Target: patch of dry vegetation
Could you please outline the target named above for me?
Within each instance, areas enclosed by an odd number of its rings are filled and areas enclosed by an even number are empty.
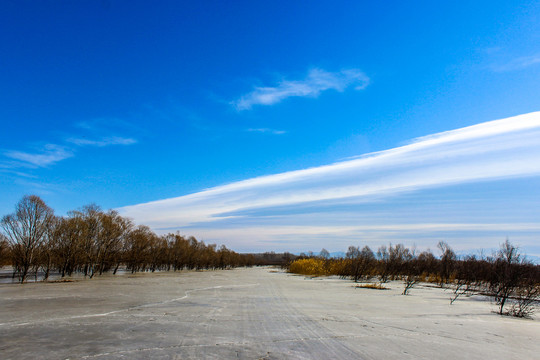
[[[303,275],[318,276],[340,275],[341,276],[347,272],[348,261],[341,259],[325,259],[314,257],[310,258],[299,259],[292,262],[289,266],[289,272]]]
[[[493,256],[478,259],[474,256],[469,256],[459,259],[451,248],[444,242],[439,242],[440,257],[436,258],[431,252],[426,251],[417,255],[414,249],[409,249],[401,244],[380,247],[375,255],[367,245],[361,250],[357,247],[349,247],[345,258],[333,259],[323,255],[300,258],[290,263],[288,271],[308,276],[319,276],[336,275],[356,281],[368,281],[373,278],[378,278],[379,284],[367,284],[356,286],[360,288],[382,289],[382,284],[390,280],[401,280],[404,285],[403,295],[407,295],[420,282],[436,283],[438,287],[453,291],[449,303],[454,303],[460,296],[469,296],[480,293],[491,297],[496,305],[498,314],[520,317],[531,317],[540,303],[540,266],[527,261],[517,248],[507,240]]]
[[[380,290],[388,290],[391,288],[386,287],[379,283],[369,283],[371,284],[367,284],[357,285],[354,287],[358,288],[362,288]]]

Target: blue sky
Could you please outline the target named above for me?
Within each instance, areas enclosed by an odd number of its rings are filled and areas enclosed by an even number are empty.
[[[22,1],[5,1],[0,4],[0,214],[7,214],[24,194],[39,194],[59,215],[94,201],[105,209],[116,208],[139,223],[151,225],[157,232],[176,231],[211,242],[224,243],[238,251],[287,250],[292,251],[345,250],[349,244],[377,246],[390,242],[434,248],[443,239],[458,250],[471,252],[496,247],[508,237],[531,255],[540,255],[540,205],[536,197],[540,183],[540,86],[540,3],[527,1],[423,2],[263,2]]]

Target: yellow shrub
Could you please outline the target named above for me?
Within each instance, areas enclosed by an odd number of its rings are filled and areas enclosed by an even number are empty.
[[[434,283],[440,283],[441,279],[437,274],[432,274],[434,273],[430,274],[427,280],[427,282]]]
[[[305,259],[296,260],[290,265],[289,272],[305,275],[313,275],[317,276],[324,275],[328,275],[328,273],[325,260],[316,258],[311,258]]]
[[[340,259],[332,261],[329,265],[329,274],[334,275],[342,275],[347,274],[350,266],[350,261],[345,259]]]

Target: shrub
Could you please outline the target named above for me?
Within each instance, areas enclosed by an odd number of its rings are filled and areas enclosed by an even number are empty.
[[[365,288],[369,289],[384,290],[389,290],[389,288],[385,287],[381,284],[365,284],[361,285],[357,285],[356,288]]]
[[[289,270],[290,272],[305,275],[313,275],[315,276],[328,275],[329,273],[326,266],[326,262],[322,259],[318,258],[308,258],[306,259],[300,259],[295,261],[291,263]]]

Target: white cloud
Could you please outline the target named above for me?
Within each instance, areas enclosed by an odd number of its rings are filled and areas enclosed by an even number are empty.
[[[501,64],[495,64],[491,66],[491,69],[496,72],[504,72],[520,70],[535,65],[540,64],[540,54],[535,54],[535,55],[519,57],[515,58],[508,62]]]
[[[411,224],[403,223],[386,223],[374,225],[354,225],[350,224],[342,226],[322,225],[283,225],[275,224],[264,226],[227,227],[215,228],[196,227],[183,230],[182,234],[189,235],[196,234],[198,238],[210,242],[222,242],[226,240],[228,246],[241,251],[305,251],[309,250],[316,251],[324,247],[332,251],[344,251],[350,245],[358,245],[359,240],[364,245],[368,245],[375,249],[379,246],[388,242],[399,243],[404,243],[408,246],[417,246],[421,249],[434,248],[439,240],[447,240],[456,250],[463,251],[497,247],[498,243],[504,241],[505,234],[512,233],[514,242],[519,239],[520,246],[530,247],[536,243],[520,234],[540,234],[540,225],[536,223],[415,223]],[[421,241],[429,233],[428,241]],[[501,234],[498,239],[493,234]],[[475,241],[469,242],[472,237]]]
[[[36,153],[32,153],[19,151],[8,151],[4,153],[6,157],[17,160],[21,162],[23,166],[30,167],[45,167],[56,163],[67,158],[74,156],[74,153],[70,150],[58,145],[52,144],[45,145],[43,150]]]
[[[251,132],[268,133],[276,135],[281,135],[286,133],[286,131],[267,128],[250,128],[245,130],[248,132]]]
[[[43,148],[33,152],[29,152],[13,150],[4,151],[3,155],[12,160],[8,162],[5,161],[0,164],[0,168],[18,168],[20,167],[35,168],[47,167],[68,158],[75,156],[77,147],[89,146],[104,147],[114,145],[131,145],[137,142],[134,138],[114,137],[105,137],[98,140],[92,140],[84,138],[76,138],[74,137],[66,139],[65,142],[70,143],[72,146],[66,146],[55,144],[46,144]]]
[[[274,228],[303,221],[305,226],[312,227],[314,221],[327,228],[339,228],[343,231],[355,221],[352,216],[348,223],[341,224],[340,215],[317,218],[310,215],[302,218],[289,210],[296,209],[301,214],[307,206],[315,209],[321,204],[330,203],[336,205],[369,203],[391,198],[396,195],[451,185],[540,175],[540,111],[505,119],[492,121],[472,126],[419,138],[407,145],[372,154],[355,159],[318,167],[249,179],[209,189],[189,195],[120,208],[122,214],[156,229],[183,229],[201,234],[237,227],[238,232],[245,231],[245,236],[255,242]],[[265,227],[267,231],[250,232],[248,228],[254,226]]]
[[[331,90],[344,91],[347,87],[352,86],[357,90],[364,89],[369,83],[369,78],[363,73],[356,69],[349,69],[338,72],[330,72],[320,69],[312,69],[304,80],[284,80],[274,87],[257,87],[251,92],[230,103],[239,111],[251,109],[255,105],[272,105],[278,103],[287,98],[292,97],[317,97],[322,91]]]
[[[113,145],[131,145],[137,142],[134,138],[112,137],[107,137],[97,140],[91,140],[84,138],[69,138],[65,141],[74,144],[78,146],[92,146],[103,147]]]
[[[9,169],[9,166],[5,166],[5,165],[0,163],[0,172],[7,174],[10,174],[15,175],[22,178],[37,178],[37,176],[31,174],[23,173],[25,172],[16,171]]]

